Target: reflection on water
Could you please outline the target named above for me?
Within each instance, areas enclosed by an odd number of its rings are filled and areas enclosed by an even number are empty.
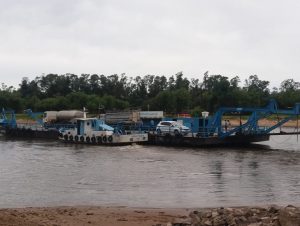
[[[296,136],[273,136],[270,141],[245,147],[225,148],[173,148],[137,145],[117,147],[101,147],[97,146],[65,144],[53,141],[6,140],[2,136],[0,140],[0,207],[41,206],[74,205],[121,205],[147,207],[193,207],[216,206],[249,205],[275,203],[280,204],[300,204],[300,151]]]

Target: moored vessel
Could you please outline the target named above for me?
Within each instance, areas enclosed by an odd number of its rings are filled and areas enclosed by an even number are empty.
[[[76,124],[75,128],[67,129],[60,129],[59,139],[66,142],[77,143],[95,144],[104,145],[118,145],[136,143],[143,143],[148,141],[148,134],[144,132],[138,131],[126,131],[118,130],[104,123],[104,121],[96,118],[76,118]]]

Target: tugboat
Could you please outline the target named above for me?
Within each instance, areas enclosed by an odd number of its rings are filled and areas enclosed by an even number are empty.
[[[108,125],[103,122],[105,121],[95,118],[87,118],[83,117],[85,118],[80,118],[76,119],[76,124],[75,128],[69,129],[60,129],[59,139],[66,142],[77,143],[95,144],[104,145],[119,145],[135,143],[143,143],[148,141],[148,134],[138,131],[123,132],[119,130],[119,131]]]

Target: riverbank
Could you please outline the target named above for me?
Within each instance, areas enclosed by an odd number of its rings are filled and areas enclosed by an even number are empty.
[[[138,226],[167,225],[168,223],[176,221],[176,219],[187,219],[190,212],[188,209],[171,209],[149,208],[138,208],[116,207],[56,207],[30,208],[0,209],[0,226],[76,226],[82,226],[86,225],[93,226],[99,225],[104,226]]]
[[[266,119],[262,119],[258,121],[258,125],[262,127],[269,127],[273,126],[278,123],[278,120]],[[292,128],[296,128],[297,126],[297,120],[290,120],[282,125],[282,127]],[[240,125],[240,123],[239,119],[229,119],[230,125],[235,127]],[[246,120],[241,120],[243,125],[244,124],[248,121]],[[300,128],[300,120],[298,120],[298,125]]]
[[[226,225],[277,226],[300,226],[300,208],[292,206],[282,207],[275,206],[255,207],[216,208],[198,209],[187,209],[179,208],[175,209],[145,208],[111,207],[78,207],[56,207],[32,208],[0,209],[0,226],[49,226],[80,226],[89,225],[94,226],[98,225],[111,226],[184,226],[195,225],[218,226]]]

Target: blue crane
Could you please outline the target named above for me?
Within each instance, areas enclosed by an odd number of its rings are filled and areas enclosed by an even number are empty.
[[[23,111],[32,119],[35,120],[38,124],[43,125],[43,121],[42,117],[44,113],[45,112],[34,112],[30,109],[27,109]]]
[[[240,107],[236,108],[232,107],[224,107],[220,108],[213,116],[208,118],[208,121],[201,135],[203,137],[208,137],[217,134],[218,137],[223,138],[233,135],[237,135],[239,134],[243,135],[260,134],[268,134],[275,129],[279,127],[290,120],[297,118],[300,113],[300,103],[296,103],[292,109],[287,109],[283,110],[278,108],[276,101],[272,99],[267,106],[262,108]],[[237,115],[246,114],[250,114],[248,120],[243,125],[240,120],[240,125],[230,130],[224,130],[222,124],[222,117],[228,113]],[[278,122],[274,125],[268,128],[260,128],[258,125],[258,121],[271,115],[281,115],[285,116],[281,119],[278,119]],[[205,123],[202,124],[205,125]]]
[[[0,127],[2,127],[7,128],[5,127],[15,128],[17,125],[16,121],[15,112],[12,110],[5,110],[3,107],[0,115]]]

